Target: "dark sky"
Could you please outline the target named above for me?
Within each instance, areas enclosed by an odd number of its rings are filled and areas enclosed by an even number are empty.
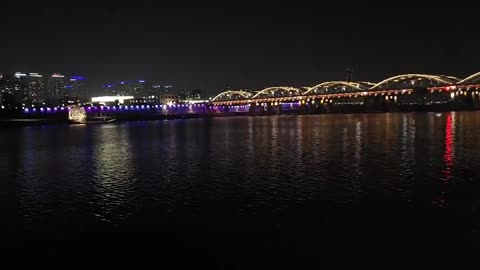
[[[395,74],[412,72],[444,74],[464,77],[480,70],[479,39],[480,22],[472,9],[434,8],[424,9],[420,7],[398,8],[335,8],[323,7],[296,8],[198,8],[158,8],[143,6],[114,5],[94,8],[71,7],[65,8],[2,7],[0,19],[1,32],[0,71],[48,72],[85,75],[95,82],[112,82],[131,79],[153,80],[159,83],[170,83],[180,87],[208,89],[214,93],[227,87],[255,89],[275,85],[310,86],[328,80],[344,79],[346,65],[356,65],[355,80],[378,81]]]

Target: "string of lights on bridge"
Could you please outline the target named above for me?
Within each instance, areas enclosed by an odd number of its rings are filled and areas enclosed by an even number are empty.
[[[267,102],[276,105],[288,101],[298,101],[303,104],[307,101],[321,99],[321,102],[329,102],[333,98],[386,95],[386,99],[395,99],[396,95],[412,94],[419,84],[423,83],[423,87],[432,93],[437,92],[451,92],[452,99],[459,95],[466,95],[468,90],[477,90],[471,93],[479,95],[480,83],[480,72],[463,79],[452,76],[440,75],[416,74],[407,74],[395,76],[382,81],[378,83],[366,82],[357,82],[337,81],[325,82],[312,87],[271,87],[255,92],[247,90],[230,90],[219,94],[210,100],[214,105],[232,105],[250,103],[262,103]],[[401,88],[392,86],[401,84]]]

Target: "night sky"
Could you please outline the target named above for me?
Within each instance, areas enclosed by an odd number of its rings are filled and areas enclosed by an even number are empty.
[[[0,71],[11,72],[15,71],[85,75],[99,83],[133,79],[143,79],[185,88],[198,88],[217,93],[227,87],[256,89],[276,85],[311,86],[323,81],[345,79],[345,66],[356,66],[354,80],[379,81],[387,77],[403,73],[424,73],[454,75],[462,78],[480,71],[480,62],[478,30],[479,22],[472,9],[424,9],[417,7],[395,9],[353,8],[338,9],[325,7],[293,8],[159,8],[119,5],[94,8],[33,8],[17,6],[16,8],[2,7],[0,19],[1,32]]]

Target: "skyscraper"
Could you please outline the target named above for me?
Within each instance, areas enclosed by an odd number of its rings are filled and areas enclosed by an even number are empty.
[[[72,76],[70,79],[70,83],[68,88],[66,90],[70,89],[70,99],[78,100],[83,102],[89,100],[90,97],[87,95],[89,95],[88,91],[87,80],[85,77],[79,76]]]
[[[38,73],[29,73],[28,82],[28,98],[30,105],[37,105],[46,101],[45,85],[43,76]]]
[[[20,72],[16,72],[14,76],[13,94],[15,98],[18,103],[18,105],[24,105],[29,102],[28,101],[29,94],[28,87],[28,81],[27,74]]]
[[[146,95],[147,94],[145,90],[145,81],[143,80],[140,80],[136,81],[132,81],[133,91],[132,95],[136,97],[142,97]]]
[[[14,106],[16,102],[15,98],[13,94],[14,86],[14,76],[11,74],[1,74],[0,77],[0,89],[1,95],[0,102],[3,108],[4,107],[10,107]]]
[[[114,87],[114,86],[110,87],[113,89],[112,94],[122,96],[144,97],[147,93],[144,80],[139,80],[137,81],[124,81],[120,82],[120,84]]]
[[[68,95],[66,87],[65,76],[60,74],[55,73],[49,78],[48,83],[48,87],[49,99],[51,103],[54,103],[51,105],[58,105],[63,104],[67,101]]]

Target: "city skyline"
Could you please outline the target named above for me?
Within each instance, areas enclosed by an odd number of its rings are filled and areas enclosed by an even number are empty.
[[[3,34],[10,37],[0,54],[0,70],[34,70],[40,73],[51,73],[60,71],[67,74],[83,74],[96,83],[102,83],[141,78],[148,81],[161,80],[182,88],[199,88],[217,92],[228,87],[257,89],[270,85],[289,85],[312,84],[330,79],[344,79],[346,67],[357,67],[352,77],[370,81],[378,81],[391,75],[407,72],[434,74],[454,74],[461,78],[478,71],[476,64],[480,59],[475,52],[475,22],[469,11],[455,12],[445,8],[436,8],[425,10],[421,8],[392,10],[372,7],[367,10],[352,8],[334,9],[321,13],[314,9],[300,8],[281,9],[215,8],[148,8],[140,6],[107,6],[97,8],[79,8],[75,9],[49,8],[30,9],[6,7],[6,15],[0,18],[1,23],[6,26]],[[29,35],[18,35],[23,31],[28,31]],[[37,26],[34,31],[30,28],[33,23]]]
[[[68,75],[59,73],[47,74],[42,74],[38,72],[17,72],[12,73],[0,73],[0,105],[4,108],[19,108],[39,106],[61,106],[91,103],[92,97],[105,96],[131,96],[137,99],[143,99],[143,102],[155,102],[154,99],[163,100],[166,95],[172,100],[176,96],[181,99],[186,100],[200,100],[202,97],[202,90],[198,89],[179,89],[167,84],[159,84],[155,82],[148,82],[145,80],[124,80],[120,82],[100,85],[90,81],[86,76]],[[138,100],[135,102],[142,102]]]

